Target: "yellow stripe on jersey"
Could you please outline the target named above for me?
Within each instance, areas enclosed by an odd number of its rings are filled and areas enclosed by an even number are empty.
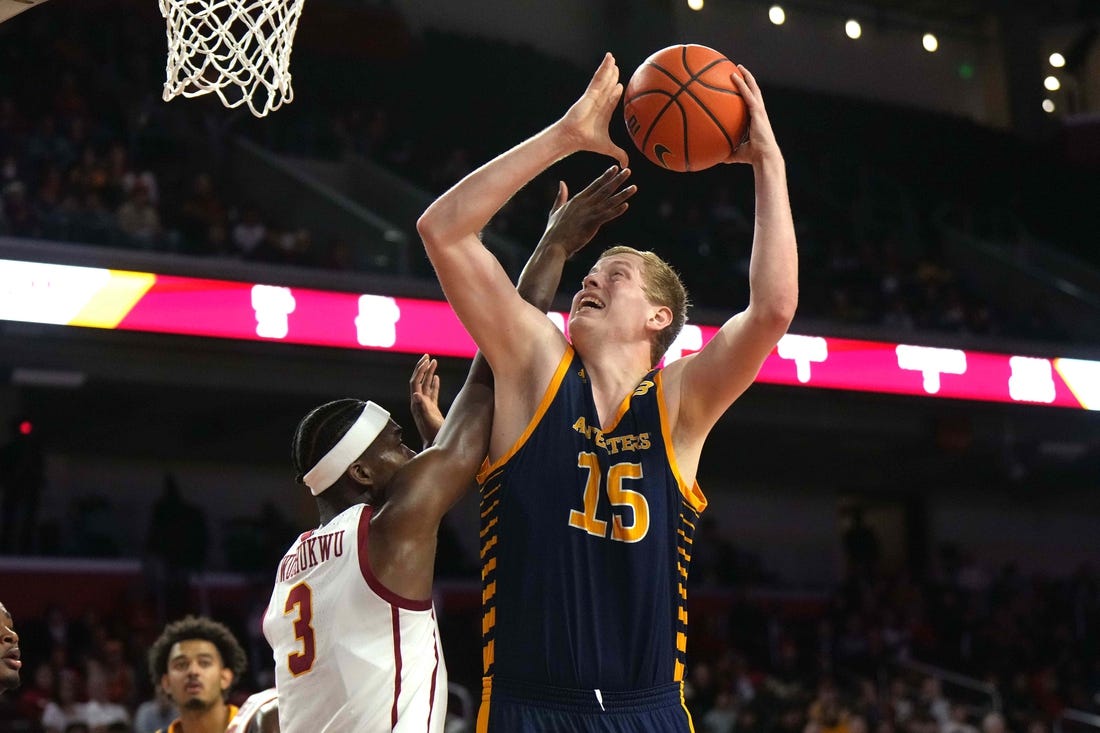
[[[482,572],[482,580],[484,581],[490,572],[496,569],[496,559],[497,558],[493,557],[485,563]]]
[[[495,596],[496,588],[496,582],[492,581],[485,586],[483,593],[483,604],[487,603],[490,600]]]
[[[488,729],[488,720],[491,697],[492,677],[483,677],[482,682],[482,696],[476,723],[476,733],[487,733]]]
[[[498,535],[494,535],[485,543],[480,552],[480,559],[484,560],[485,556],[497,543],[498,539]]]
[[[481,529],[479,534],[480,538],[484,539],[488,533],[498,522],[499,517],[495,517],[489,521],[483,529]]]
[[[658,371],[655,376],[657,392],[657,402],[660,418],[663,442],[665,446],[666,456],[671,470],[675,478],[681,494],[690,507],[697,513],[701,514],[707,506],[707,501],[697,481],[690,487],[686,486],[679,469],[671,435],[671,426],[666,407],[663,386],[663,371]]]
[[[483,617],[483,625],[482,623],[483,634],[485,634],[495,626],[495,607],[492,607]]]
[[[481,518],[484,518],[495,509],[499,504],[499,499],[495,499],[493,503],[480,514]]]
[[[490,464],[488,468],[479,473],[477,478],[478,482],[484,484],[488,474],[504,464],[526,443],[550,406],[568,370],[574,352],[572,346],[567,344],[565,351],[536,411],[521,435],[506,453]]]

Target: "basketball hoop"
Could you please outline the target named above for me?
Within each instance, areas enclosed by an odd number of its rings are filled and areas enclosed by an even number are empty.
[[[289,66],[293,39],[305,0],[159,0],[160,11],[167,23],[168,54],[163,99],[168,101],[180,95],[191,98],[215,92],[227,108],[235,108],[245,103],[256,117],[262,117],[294,99]]]

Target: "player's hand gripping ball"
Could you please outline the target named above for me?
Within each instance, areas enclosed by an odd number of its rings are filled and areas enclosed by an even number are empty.
[[[624,115],[628,131],[638,149],[652,162],[668,170],[679,172],[700,171],[727,160],[744,138],[750,121],[746,105],[730,74],[742,75],[736,65],[722,54],[708,47],[699,45],[674,45],[656,52],[643,62],[633,74],[624,92]]]

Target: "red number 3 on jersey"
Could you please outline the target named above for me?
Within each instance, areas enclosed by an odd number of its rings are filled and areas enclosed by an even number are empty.
[[[315,637],[314,630],[311,625],[312,617],[312,592],[310,586],[304,582],[293,586],[288,594],[284,609],[284,615],[291,614],[297,607],[297,617],[294,621],[294,627],[295,637],[302,641],[302,651],[289,654],[287,661],[290,672],[296,677],[310,671],[315,661]]]

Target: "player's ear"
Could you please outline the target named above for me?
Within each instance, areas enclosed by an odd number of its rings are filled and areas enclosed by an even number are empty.
[[[647,322],[647,328],[656,331],[661,330],[671,324],[673,319],[671,309],[667,306],[658,306],[651,314]]]
[[[223,667],[220,674],[220,684],[223,694],[232,685],[234,678],[234,672],[229,667]]]
[[[373,481],[370,469],[366,462],[361,459],[352,463],[347,469],[346,474],[354,481],[358,484],[368,486],[373,485]]]

